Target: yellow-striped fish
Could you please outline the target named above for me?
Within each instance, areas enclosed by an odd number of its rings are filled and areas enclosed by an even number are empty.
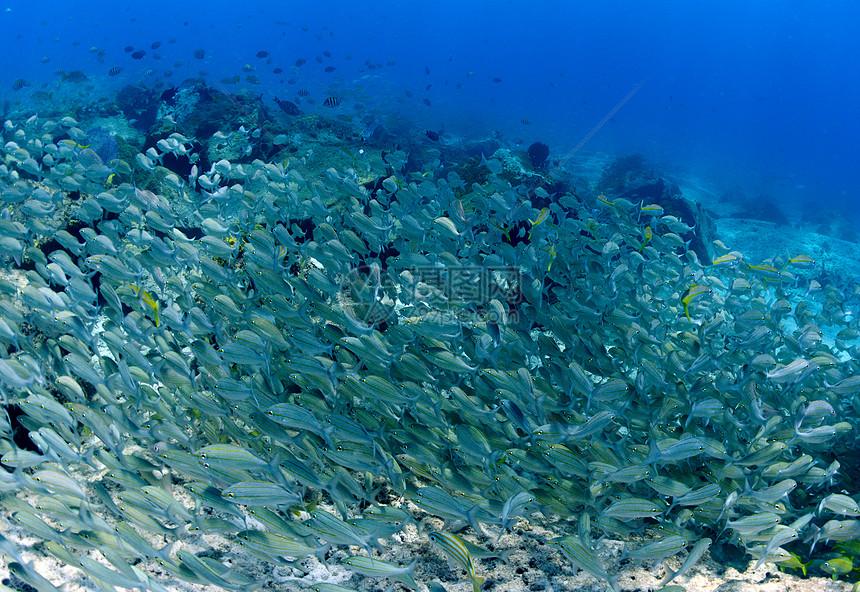
[[[548,247],[544,247],[542,250],[549,254],[550,258],[547,268],[547,272],[550,271],[555,258],[557,257],[557,252],[555,248],[554,244],[550,244]]]
[[[643,231],[644,240],[642,244],[638,250],[641,253],[653,237],[653,232],[650,225],[646,225]]]
[[[682,298],[682,302],[685,314],[688,321],[690,320],[690,314],[689,316],[688,306],[691,301],[697,297],[711,292],[711,288],[707,286],[693,284],[690,287]]]
[[[601,193],[596,197],[597,201],[603,204],[612,207],[616,206],[615,205],[615,203],[609,199],[602,193]]]
[[[663,216],[664,212],[664,208],[657,204],[648,204],[646,205],[640,205],[640,212],[647,215],[659,217]]]
[[[450,560],[461,566],[469,575],[472,580],[473,586],[473,592],[479,592],[484,580],[483,578],[476,575],[471,555],[464,543],[460,538],[453,534],[441,532],[434,532],[429,535],[430,539],[444,551]]]
[[[790,265],[793,265],[800,268],[809,268],[815,266],[815,260],[809,255],[802,254],[794,257],[789,258],[788,262],[787,262],[783,271]]]
[[[160,326],[159,304],[147,291],[136,285],[129,286],[136,291],[141,300],[151,308],[153,312],[153,319],[156,327]]]
[[[538,214],[534,220],[529,220],[529,224],[531,224],[533,229],[536,226],[540,225],[540,223],[547,219],[547,216],[549,216],[549,208],[543,208]]]
[[[712,266],[731,266],[737,263],[740,259],[739,255],[736,251],[733,251],[717,257],[713,260]]]
[[[763,264],[753,265],[749,265],[749,271],[754,275],[761,277],[766,284],[767,281],[780,282],[784,280],[783,272],[781,272],[772,265],[764,263]]]
[[[534,220],[529,220],[531,227],[529,234],[529,238],[531,238],[531,235],[534,230],[534,228],[538,226],[546,220],[550,213],[549,208],[545,207],[540,210],[540,211]]]

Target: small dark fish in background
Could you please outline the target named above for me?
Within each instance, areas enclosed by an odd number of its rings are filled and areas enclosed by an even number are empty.
[[[336,107],[340,104],[341,100],[337,97],[333,96],[330,96],[324,100],[323,105],[331,108]]]
[[[427,138],[434,142],[439,141],[440,135],[436,132],[431,130],[427,130],[426,129],[425,134]]]
[[[425,74],[428,75],[430,74],[430,71],[429,66],[425,66]]]
[[[498,83],[502,82],[502,79],[498,77],[494,77],[491,82]]]
[[[281,74],[283,71],[283,69],[278,67],[278,68],[273,69],[273,73],[276,74]]]
[[[160,41],[155,41],[150,46],[152,50],[157,50],[160,46],[161,48],[162,42]]]
[[[205,50],[201,48],[194,50],[193,55],[194,57],[201,60],[205,58]]]
[[[300,58],[295,61],[295,66],[298,67],[299,67],[306,63],[307,60],[303,58]]]
[[[433,105],[432,104],[430,100],[426,98],[424,98],[422,102],[427,106],[429,107]]]
[[[13,90],[20,90],[23,88],[31,85],[31,82],[27,80],[19,78],[14,81],[12,85]]]
[[[298,106],[294,103],[288,100],[281,100],[276,97],[275,96],[274,100],[276,104],[280,107],[280,109],[289,115],[294,116],[301,115]]]
[[[324,69],[325,72],[330,73],[336,70],[337,69],[333,66],[329,66]]]
[[[331,58],[332,56],[332,55],[329,51],[325,50],[327,51],[323,51],[323,55],[328,58]]]
[[[89,80],[87,75],[83,71],[79,70],[69,71],[70,72],[60,71],[60,73],[62,76],[62,82],[81,83],[85,82]]]
[[[261,59],[265,59],[269,56],[269,52],[265,50],[261,50],[256,53],[256,57]]]
[[[122,72],[122,68],[117,66],[110,68],[108,72],[108,75],[112,77],[116,76]]]
[[[130,53],[134,51],[134,47],[129,45],[124,48],[124,50],[126,53]]]
[[[309,95],[309,91],[306,89],[302,88],[297,91],[297,95],[301,97],[305,97]]]
[[[146,55],[146,51],[144,50],[140,50],[133,52],[131,55],[132,58],[138,60],[142,59]]]
[[[523,118],[520,122],[521,124],[526,125],[530,125],[531,123],[531,121],[527,118]]]

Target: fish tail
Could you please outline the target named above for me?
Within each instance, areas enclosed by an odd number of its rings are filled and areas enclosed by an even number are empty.
[[[479,576],[475,576],[473,579],[473,592],[480,592],[480,590],[484,582],[484,578]]]
[[[666,577],[657,585],[663,587],[665,586],[673,580],[678,573],[667,567],[666,569],[667,571]]]
[[[620,592],[620,589],[618,583],[620,577],[621,576],[617,575],[607,577],[607,581],[611,589],[615,592]]]

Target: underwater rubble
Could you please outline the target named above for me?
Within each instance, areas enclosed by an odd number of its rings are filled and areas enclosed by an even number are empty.
[[[269,114],[257,98],[220,94],[193,83],[156,97],[126,89],[124,113],[146,123],[137,142],[69,117],[9,117],[2,128],[0,247],[6,264],[0,282],[0,392],[0,503],[5,517],[38,545],[0,540],[11,579],[42,591],[56,589],[31,563],[34,552],[55,558],[100,589],[168,589],[176,581],[235,590],[286,589],[298,580],[319,591],[348,590],[325,578],[326,568],[359,575],[352,584],[384,578],[409,589],[444,589],[422,565],[450,558],[452,577],[478,589],[499,589],[485,574],[526,536],[545,544],[538,567],[547,585],[558,586],[578,568],[614,590],[629,588],[625,573],[633,563],[660,564],[659,586],[682,583],[700,559],[712,557],[727,565],[776,564],[799,573],[855,578],[854,557],[860,537],[856,447],[860,386],[857,364],[856,290],[823,279],[813,258],[801,252],[754,262],[717,239],[707,213],[633,157],[615,161],[593,190],[548,167],[542,147],[525,154],[502,149],[449,161],[470,148],[415,143],[412,150],[367,144],[347,124],[287,110]],[[251,559],[267,566],[261,575],[248,568]]]

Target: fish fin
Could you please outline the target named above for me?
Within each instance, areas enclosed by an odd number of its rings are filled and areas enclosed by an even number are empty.
[[[674,579],[677,574],[678,573],[667,567],[667,574],[665,578],[657,585],[660,587],[664,587]]]
[[[480,506],[476,505],[466,512],[467,523],[478,533],[482,535],[484,534],[477,519],[477,515],[481,508]]]
[[[607,577],[607,581],[613,592],[620,592],[620,588],[618,582],[620,577],[621,576],[617,575]]]

